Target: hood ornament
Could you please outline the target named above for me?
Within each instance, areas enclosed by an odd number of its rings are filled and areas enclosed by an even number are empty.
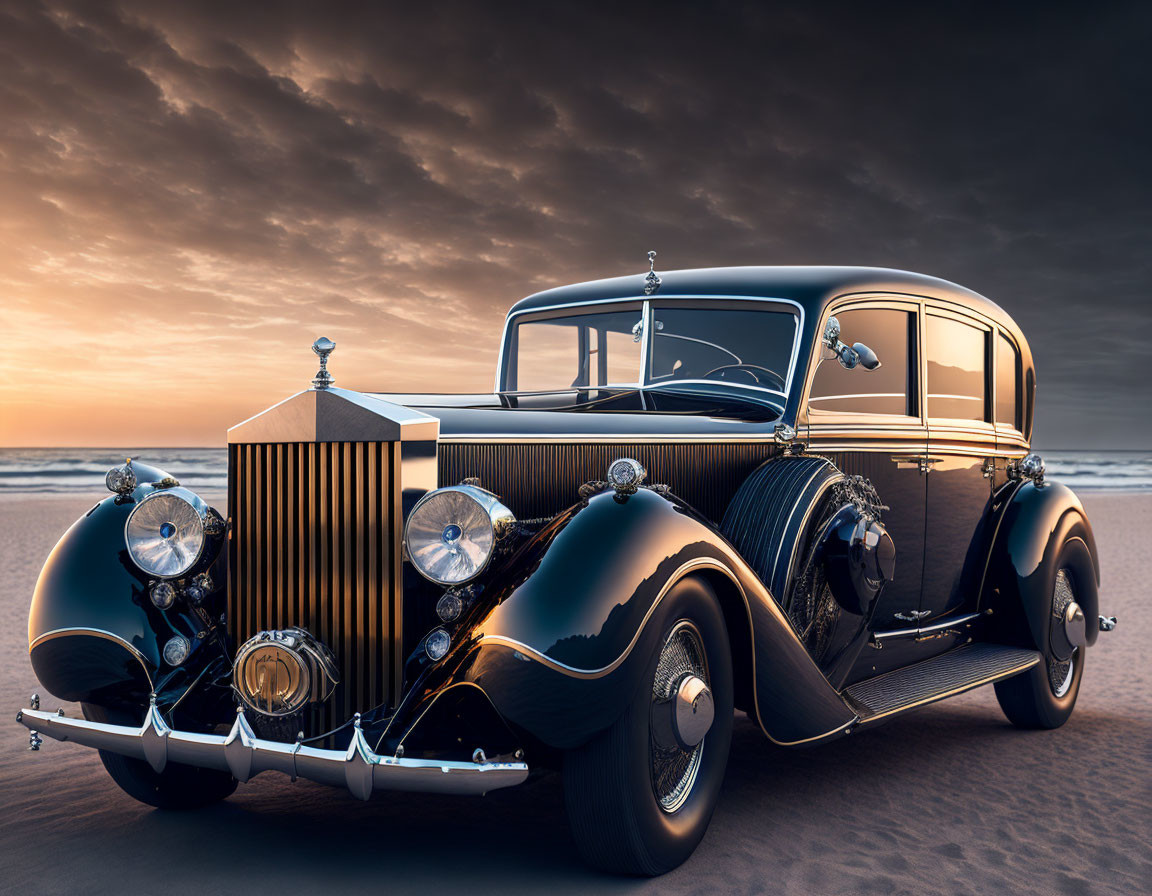
[[[312,381],[313,387],[318,390],[327,389],[333,382],[333,378],[327,369],[328,358],[336,346],[334,342],[326,337],[320,337],[312,344],[312,350],[320,359],[320,367]]]
[[[652,295],[660,286],[662,282],[661,278],[657,275],[654,269],[654,260],[657,254],[654,250],[647,253],[650,266],[650,270],[645,278],[644,295]]]

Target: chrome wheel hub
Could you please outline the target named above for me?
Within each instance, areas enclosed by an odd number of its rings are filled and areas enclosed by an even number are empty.
[[[650,719],[650,760],[653,789],[658,803],[665,812],[675,812],[685,802],[696,779],[706,735],[714,719],[714,701],[709,687],[707,662],[700,633],[693,624],[685,620],[675,626],[661,650],[653,683]]]
[[[1086,624],[1083,612],[1075,598],[1071,579],[1066,570],[1060,569],[1057,575],[1053,594],[1050,645],[1050,654],[1047,659],[1049,683],[1053,694],[1060,699],[1067,694],[1071,686],[1075,669],[1075,653],[1086,645]]]
[[[714,716],[714,705],[710,689],[701,678],[691,674],[684,677],[678,689],[676,698],[673,702],[675,709],[673,716],[674,734],[679,745],[684,749],[691,749],[700,743],[711,726]]]

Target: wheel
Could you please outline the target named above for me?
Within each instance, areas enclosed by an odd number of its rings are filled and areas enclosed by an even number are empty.
[[[147,762],[104,750],[98,750],[101,761],[114,782],[127,794],[140,802],[159,808],[177,810],[201,808],[224,800],[236,790],[237,782],[229,773],[171,762],[158,774]],[[138,724],[125,713],[90,704],[82,704],[83,715],[90,721],[125,725]]]
[[[689,857],[704,835],[719,796],[729,752],[733,720],[732,660],[723,614],[713,590],[702,579],[688,577],[676,583],[665,596],[649,624],[658,624],[661,634],[630,705],[618,721],[583,747],[566,753],[563,771],[565,801],[573,834],[582,857],[593,866],[610,872],[654,876],[675,868]]]
[[[1055,729],[1067,722],[1075,705],[1084,669],[1086,651],[1082,645],[1072,647],[1069,655],[1052,645],[1058,643],[1066,612],[1076,600],[1076,573],[1073,566],[1067,565],[1082,542],[1077,540],[1068,543],[1062,551],[1057,573],[1052,584],[1049,640],[1045,646],[1043,661],[1026,672],[994,684],[995,692],[1002,710],[1013,725],[1026,729]]]

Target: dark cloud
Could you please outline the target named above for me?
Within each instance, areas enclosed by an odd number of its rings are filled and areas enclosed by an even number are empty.
[[[0,3],[0,277],[7,329],[55,345],[50,357],[0,362],[4,395],[61,409],[88,398],[60,366],[76,356],[105,389],[130,391],[141,378],[167,385],[191,403],[185,437],[212,442],[222,427],[291,387],[310,363],[301,350],[320,328],[339,341],[344,382],[368,388],[486,388],[503,311],[518,297],[547,286],[636,270],[653,246],[668,267],[761,263],[859,263],[911,268],[955,280],[993,297],[1020,321],[1034,346],[1041,386],[1039,444],[1149,445],[1152,423],[1131,411],[1152,405],[1147,376],[1152,220],[1146,41],[1152,19],[1142,5],[925,4],[882,13],[873,5],[665,4],[642,10],[565,3],[497,12],[474,4],[125,3]],[[199,386],[175,375],[195,358]],[[112,338],[128,343],[114,358],[100,349]],[[227,375],[230,399],[215,399]]]

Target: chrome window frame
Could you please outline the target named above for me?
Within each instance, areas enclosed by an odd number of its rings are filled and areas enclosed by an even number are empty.
[[[1025,441],[1022,429],[1026,408],[1026,375],[1023,352],[1018,341],[1010,331],[1000,324],[994,324],[994,331],[990,375],[992,399],[992,423],[998,437],[1002,437],[1006,440]],[[1014,423],[1003,423],[998,420],[997,407],[999,392],[999,341],[1002,337],[1013,350],[1018,378],[1014,412]]]
[[[995,413],[995,337],[1000,329],[996,323],[966,307],[957,308],[953,303],[946,304],[929,298],[924,304],[924,314],[921,326],[921,335],[923,384],[921,392],[924,402],[923,415],[931,430],[934,425],[937,430],[962,430],[983,435],[991,434],[994,440],[996,432]],[[928,354],[929,348],[927,327],[930,316],[963,324],[981,332],[984,339],[984,373],[983,382],[984,394],[982,398],[971,396],[929,392],[928,371]],[[984,419],[930,415],[929,400],[933,394],[938,397],[959,398],[965,400],[982,400],[984,404]]]
[[[914,382],[906,397],[918,413],[897,414],[872,411],[848,411],[812,407],[811,390],[814,384],[817,370],[823,359],[823,343],[815,342],[798,407],[798,420],[803,426],[868,425],[881,426],[886,429],[917,430],[926,429],[923,357],[923,320],[925,313],[925,301],[923,297],[902,293],[869,293],[845,293],[827,302],[821,314],[818,333],[822,333],[829,318],[837,314],[858,310],[894,310],[914,314],[914,333],[909,342],[909,373],[914,374]]]
[[[676,293],[672,294],[648,296],[641,295],[587,300],[513,311],[507,314],[502,334],[494,385],[494,393],[513,395],[530,393],[502,388],[506,367],[505,363],[514,320],[520,316],[590,306],[641,303],[644,328],[644,338],[641,344],[641,356],[637,382],[633,384],[609,384],[598,388],[622,387],[653,391],[695,384],[750,391],[778,397],[778,407],[782,413],[794,386],[805,322],[805,310],[802,304],[791,299],[745,295]],[[784,391],[749,384],[731,383],[714,380],[677,380],[673,382],[654,383],[649,380],[649,360],[651,341],[652,303],[665,301],[696,302],[705,307],[712,302],[746,301],[779,305],[793,311],[796,324]]]

